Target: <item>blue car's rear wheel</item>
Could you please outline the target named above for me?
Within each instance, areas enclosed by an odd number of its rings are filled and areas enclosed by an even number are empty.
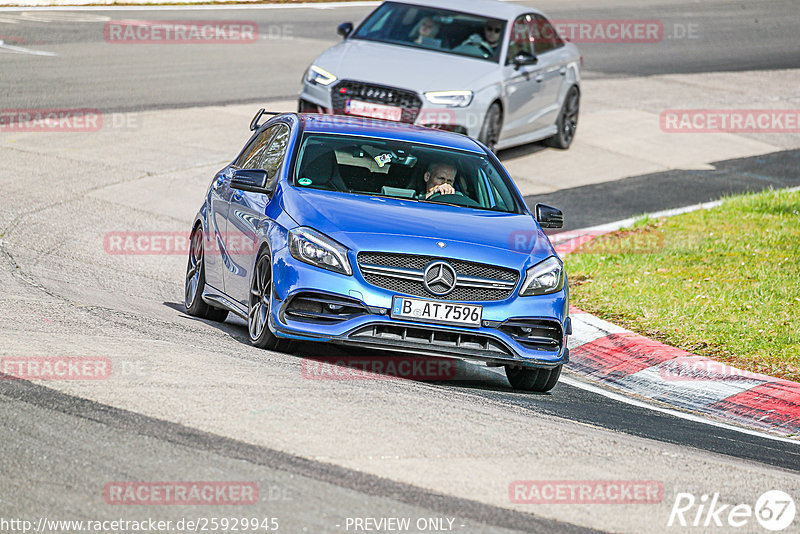
[[[185,300],[184,304],[188,314],[194,316],[221,322],[226,319],[229,311],[210,306],[202,300],[202,295],[205,284],[203,233],[202,228],[198,226],[191,234],[189,256],[185,284]]]
[[[269,324],[269,318],[271,310],[272,294],[272,268],[270,254],[265,249],[258,257],[251,282],[248,313],[248,331],[251,342],[257,347],[265,349],[287,352],[292,348],[291,340],[279,338],[270,331]]]
[[[540,369],[509,365],[505,365],[505,369],[506,375],[512,387],[519,390],[537,392],[546,392],[551,390],[557,384],[563,366],[559,365],[551,369]]]

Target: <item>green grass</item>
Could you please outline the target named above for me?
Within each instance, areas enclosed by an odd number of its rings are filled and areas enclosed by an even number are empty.
[[[642,334],[694,353],[711,357],[747,370],[800,381],[800,192],[771,191],[727,198],[722,206],[658,220],[648,219],[636,222],[631,228],[596,238],[565,258],[570,281],[572,303],[580,308]]]

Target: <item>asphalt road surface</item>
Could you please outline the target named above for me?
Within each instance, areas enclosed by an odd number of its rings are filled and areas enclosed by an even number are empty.
[[[360,21],[373,7],[268,10],[250,9],[105,11],[40,13],[3,13],[0,17],[0,37],[6,44],[59,54],[50,57],[0,51],[0,94],[4,107],[89,107],[105,111],[136,110],[242,102],[256,102],[297,97],[303,72],[320,52],[339,41],[334,29],[342,21]],[[557,20],[628,19],[656,20],[665,27],[662,42],[637,45],[580,43],[586,76],[646,75],[790,68],[800,68],[800,44],[795,35],[800,23],[800,11],[795,0],[772,0],[768,2],[745,2],[737,0],[714,0],[702,2],[651,0],[644,1],[620,0],[569,2],[546,0],[542,2],[522,2],[541,9]],[[104,41],[104,26],[107,21],[132,20],[243,20],[258,23],[260,39],[257,44],[232,44],[225,46],[179,46],[114,44]]]
[[[800,495],[800,448],[795,444],[703,423],[611,399],[586,388],[574,375],[544,396],[513,393],[503,377],[478,366],[464,366],[459,381],[431,382],[398,380],[320,381],[302,379],[302,358],[328,354],[326,347],[304,345],[295,357],[250,348],[242,320],[230,319],[222,325],[189,318],[180,307],[184,258],[112,258],[92,246],[99,228],[142,228],[143,221],[182,228],[186,200],[158,177],[210,149],[180,138],[174,141],[188,156],[171,159],[166,153],[130,153],[124,139],[95,148],[107,158],[92,158],[79,144],[56,152],[3,148],[0,157],[1,355],[105,355],[139,370],[99,384],[38,384],[0,379],[0,519],[164,519],[234,516],[278,518],[281,532],[354,532],[354,518],[425,517],[442,532],[578,532],[587,527],[626,532],[664,531],[677,493],[720,494],[728,503],[753,502],[768,488]],[[0,13],[0,38],[8,45],[58,54],[46,56],[0,48],[1,108],[90,107],[107,111],[157,109],[265,101],[296,96],[301,74],[313,57],[337,40],[333,29],[341,20],[360,20],[369,8],[351,7],[328,10],[115,10]],[[581,45],[588,77],[800,68],[800,13],[795,2],[642,2],[638,1],[536,2],[555,19],[661,19],[669,40],[650,46]],[[797,185],[797,154],[793,151],[722,163],[715,170],[648,175],[529,197],[529,201],[546,201],[576,214],[569,226],[582,227],[770,185]],[[171,20],[257,20],[263,38],[254,46],[137,47],[107,44],[103,39],[103,22],[122,19]],[[654,505],[520,505],[509,502],[508,487],[513,480],[603,480],[661,480],[665,498]],[[103,499],[103,488],[112,481],[250,481],[258,484],[261,499],[253,506],[115,506]],[[150,184],[127,196],[102,193],[144,179]],[[122,163],[108,163],[114,153]]]

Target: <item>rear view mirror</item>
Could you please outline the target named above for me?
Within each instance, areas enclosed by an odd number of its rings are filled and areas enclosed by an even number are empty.
[[[352,32],[354,27],[352,22],[347,22],[340,24],[337,28],[337,32],[343,39],[347,39]]]
[[[268,173],[262,169],[240,169],[233,172],[230,184],[230,188],[246,191],[264,193],[270,193],[267,187]]]
[[[562,228],[563,226],[564,219],[562,211],[556,208],[542,204],[536,204],[535,209],[535,217],[542,229],[543,228]]]

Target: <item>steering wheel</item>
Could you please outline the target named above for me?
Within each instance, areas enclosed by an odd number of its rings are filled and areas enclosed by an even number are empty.
[[[470,198],[458,191],[453,194],[442,194],[437,191],[430,196],[427,200],[431,200],[435,198],[440,202],[453,204],[468,207],[481,207],[479,203]]]
[[[437,197],[441,197],[460,196],[464,196],[462,192],[456,191],[455,193],[449,194],[442,194],[441,192],[437,191],[427,198],[427,200],[430,200]]]

